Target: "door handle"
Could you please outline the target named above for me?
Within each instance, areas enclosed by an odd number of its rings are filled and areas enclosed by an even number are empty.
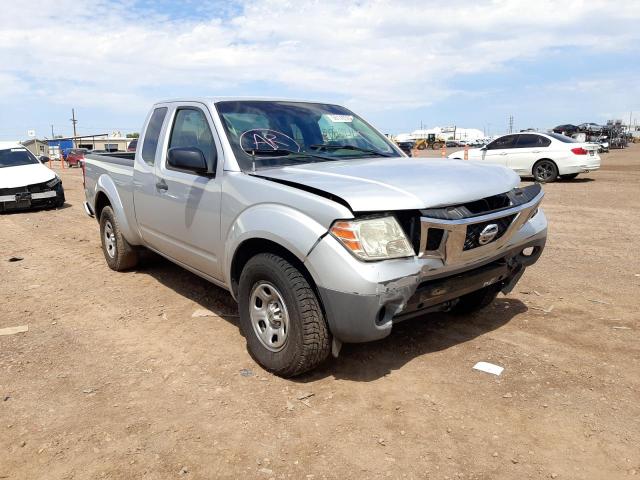
[[[168,190],[168,186],[164,180],[160,180],[155,185],[157,190],[167,191]]]
[[[507,155],[507,152],[501,152],[500,155]]]
[[[536,150],[532,151],[532,153],[540,153],[540,151],[539,150]]]

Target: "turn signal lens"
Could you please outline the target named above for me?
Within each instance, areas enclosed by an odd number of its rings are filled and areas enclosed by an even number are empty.
[[[573,153],[576,155],[587,155],[588,151],[585,149],[581,147],[579,147],[571,149],[572,153]]]
[[[349,251],[362,260],[377,260],[406,257],[415,255],[414,250],[401,227],[393,216],[386,217],[344,221],[336,221],[330,230],[333,236],[341,242]]]

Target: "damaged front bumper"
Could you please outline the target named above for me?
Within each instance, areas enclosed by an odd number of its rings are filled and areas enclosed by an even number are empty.
[[[0,189],[0,212],[9,212],[39,208],[57,207],[63,204],[65,200],[64,190],[61,181],[52,187],[50,187],[45,183],[16,188]]]
[[[508,293],[521,277],[526,267],[536,262],[544,248],[547,232],[547,223],[542,209],[519,226],[514,233],[494,250],[483,249],[482,256],[449,265],[436,258],[425,256],[368,263],[358,261],[351,255],[330,235],[325,236],[310,253],[305,264],[315,279],[332,334],[339,342],[356,343],[378,340],[390,334],[393,324],[405,319],[430,312],[447,310],[458,297],[490,285],[499,284],[503,293]]]

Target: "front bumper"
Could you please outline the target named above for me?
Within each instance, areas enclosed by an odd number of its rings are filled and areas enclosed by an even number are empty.
[[[448,265],[434,258],[427,256],[368,263],[358,261],[335,239],[329,235],[325,236],[311,252],[305,264],[315,279],[331,331],[336,339],[345,343],[355,343],[371,341],[383,338],[390,334],[393,324],[410,317],[450,308],[455,300],[461,296],[492,284],[499,284],[505,294],[513,288],[528,266],[536,262],[544,249],[547,233],[547,222],[543,211],[539,210],[537,214],[531,218],[499,248],[478,258]],[[534,251],[528,256],[523,255],[523,251],[530,248]]]
[[[51,189],[47,188],[33,188],[30,186],[19,189],[10,189],[0,190],[0,212],[7,212],[33,209],[54,207],[62,205],[65,200],[64,190],[61,181]],[[42,187],[40,185],[35,187]]]

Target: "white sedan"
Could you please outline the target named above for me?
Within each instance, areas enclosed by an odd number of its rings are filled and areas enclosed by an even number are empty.
[[[61,207],[65,201],[65,196],[60,178],[51,170],[41,162],[21,144],[13,142],[0,142],[0,212],[4,212],[25,209],[33,207]]]
[[[573,179],[581,173],[586,173],[599,169],[601,161],[598,151],[598,145],[589,143],[579,142],[569,137],[554,133],[548,133],[527,132],[501,136],[482,148],[468,149],[468,160],[502,165],[512,169],[522,177],[533,176],[537,182],[553,182],[559,177],[563,179]],[[448,155],[453,159],[464,159],[464,151],[460,150]]]

